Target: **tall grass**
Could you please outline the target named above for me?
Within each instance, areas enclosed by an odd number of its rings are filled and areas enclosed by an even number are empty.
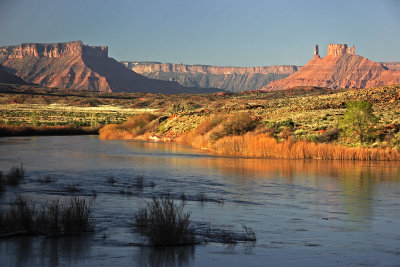
[[[19,165],[21,166],[12,166],[6,176],[6,184],[14,186],[19,185],[20,182],[24,179],[25,171],[22,164]]]
[[[156,115],[149,113],[141,113],[143,114],[138,114],[133,117],[129,119],[123,124],[111,124],[107,125],[99,130],[100,138],[105,139],[115,140],[122,139],[132,139],[140,135],[150,132],[154,131],[159,125]]]
[[[227,136],[216,141],[210,149],[219,154],[231,156],[260,157],[271,158],[294,159],[307,159],[352,160],[400,160],[400,153],[389,148],[384,149],[374,148],[353,148],[336,145],[319,143],[313,143],[305,141],[293,141],[291,140],[279,142],[274,138],[264,134],[256,134],[248,133],[242,136]]]
[[[0,233],[11,233],[21,231],[30,234],[63,235],[70,235],[79,234],[85,232],[89,232],[94,230],[94,221],[92,217],[92,211],[90,202],[79,198],[71,198],[62,205],[59,200],[55,200],[47,204],[43,204],[38,209],[32,200],[19,196],[11,201],[7,208],[0,209]]]
[[[154,246],[164,246],[187,245],[191,245],[195,243],[194,229],[190,227],[190,213],[185,213],[184,208],[185,202],[182,201],[179,205],[175,203],[173,199],[167,196],[168,197],[153,198],[151,202],[147,202],[145,207],[140,208],[138,212],[135,214],[134,221],[135,226],[142,227],[142,233],[147,236],[150,242]]]

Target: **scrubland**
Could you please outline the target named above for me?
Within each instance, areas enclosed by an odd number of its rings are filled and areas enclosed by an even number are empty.
[[[100,137],[104,139],[131,139],[177,141],[225,155],[252,157],[340,159],[377,160],[398,160],[400,148],[400,115],[399,85],[366,89],[347,89],[333,90],[321,88],[298,88],[286,91],[264,92],[253,91],[235,94],[179,95],[148,94],[142,93],[110,93],[78,92],[74,93],[45,89],[2,85],[0,92],[1,127],[27,126],[36,127],[54,125],[63,125],[80,128],[85,127],[99,129]],[[345,134],[340,124],[341,120],[346,112],[346,104],[353,101],[364,101],[372,104],[376,122],[368,128],[368,134],[362,143],[353,135]]]

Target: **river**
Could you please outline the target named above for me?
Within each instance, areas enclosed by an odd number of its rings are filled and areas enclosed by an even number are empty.
[[[4,205],[18,194],[31,198],[38,204],[54,199],[64,199],[70,195],[80,196],[92,201],[96,228],[94,233],[76,237],[16,237],[0,239],[0,266],[243,266],[338,266],[400,266],[400,163],[388,162],[362,162],[340,161],[256,159],[220,157],[179,144],[129,141],[102,141],[96,136],[56,136],[52,137],[13,137],[0,139],[0,170],[6,173],[11,166],[22,163],[27,175],[19,187],[9,187],[0,197],[0,205]],[[243,223],[252,228],[257,238],[256,243],[242,242],[232,245],[211,242],[187,247],[165,248],[153,248],[141,245],[146,243],[146,239],[134,230],[130,224],[135,211],[154,196],[159,196],[168,193],[178,199],[184,193],[187,199],[186,209],[191,212],[191,221],[198,227],[206,225],[240,231]],[[145,187],[141,190],[135,190],[134,183],[137,176],[143,176]],[[53,181],[47,184],[37,180],[49,175]],[[79,187],[80,191],[76,193],[67,192],[69,186]],[[133,194],[122,194],[121,191],[130,189]],[[108,182],[112,175],[115,180],[114,185]],[[93,190],[97,192],[97,198],[92,196]],[[201,195],[206,201],[197,201]]]

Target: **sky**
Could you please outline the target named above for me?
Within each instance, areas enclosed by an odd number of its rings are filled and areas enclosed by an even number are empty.
[[[356,53],[375,61],[400,61],[400,0],[282,0],[278,1],[258,0],[70,0],[0,0],[0,46],[15,45],[22,43],[50,43],[80,40],[89,45],[107,45],[109,49],[109,56],[118,60],[135,61],[152,61],[191,64],[201,64],[223,66],[261,66],[287,64],[303,65],[312,58],[314,45],[319,44],[321,57],[326,54],[327,45],[331,43],[345,43],[356,46]]]

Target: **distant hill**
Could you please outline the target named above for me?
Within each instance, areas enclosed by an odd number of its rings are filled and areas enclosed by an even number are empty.
[[[0,83],[17,84],[23,85],[28,84],[28,83],[24,81],[24,80],[19,77],[8,72],[0,65]]]
[[[166,93],[170,94],[177,93],[204,93],[221,91],[217,89],[203,88],[192,88],[183,86],[175,82],[156,80],[147,78],[128,69],[114,59],[108,57],[108,47],[104,46],[96,47],[84,45],[81,41],[72,41],[74,42],[46,44],[29,43],[16,46],[12,46],[0,47],[0,64],[4,65],[16,75],[22,78],[26,81],[48,87],[67,88],[74,90],[83,90],[109,92],[135,92]]]
[[[364,57],[355,54],[355,47],[349,47],[345,44],[329,44],[327,54],[324,58],[320,58],[317,45],[314,51],[314,56],[302,69],[286,78],[281,80],[272,82],[261,89],[263,90],[271,90],[286,89],[301,86],[309,86],[331,88],[362,88],[384,86],[394,84],[400,84],[400,71],[396,71],[398,65],[395,63],[384,63],[386,66],[381,63],[374,62]]]
[[[268,84],[272,81],[285,78],[299,70],[302,67],[291,65],[284,65],[253,67],[223,67],[204,65],[193,65],[177,64],[154,62],[137,62],[121,61],[126,67],[138,73],[150,78],[169,81],[175,81],[184,86],[207,88],[218,88],[233,92],[245,91],[258,89]]]

